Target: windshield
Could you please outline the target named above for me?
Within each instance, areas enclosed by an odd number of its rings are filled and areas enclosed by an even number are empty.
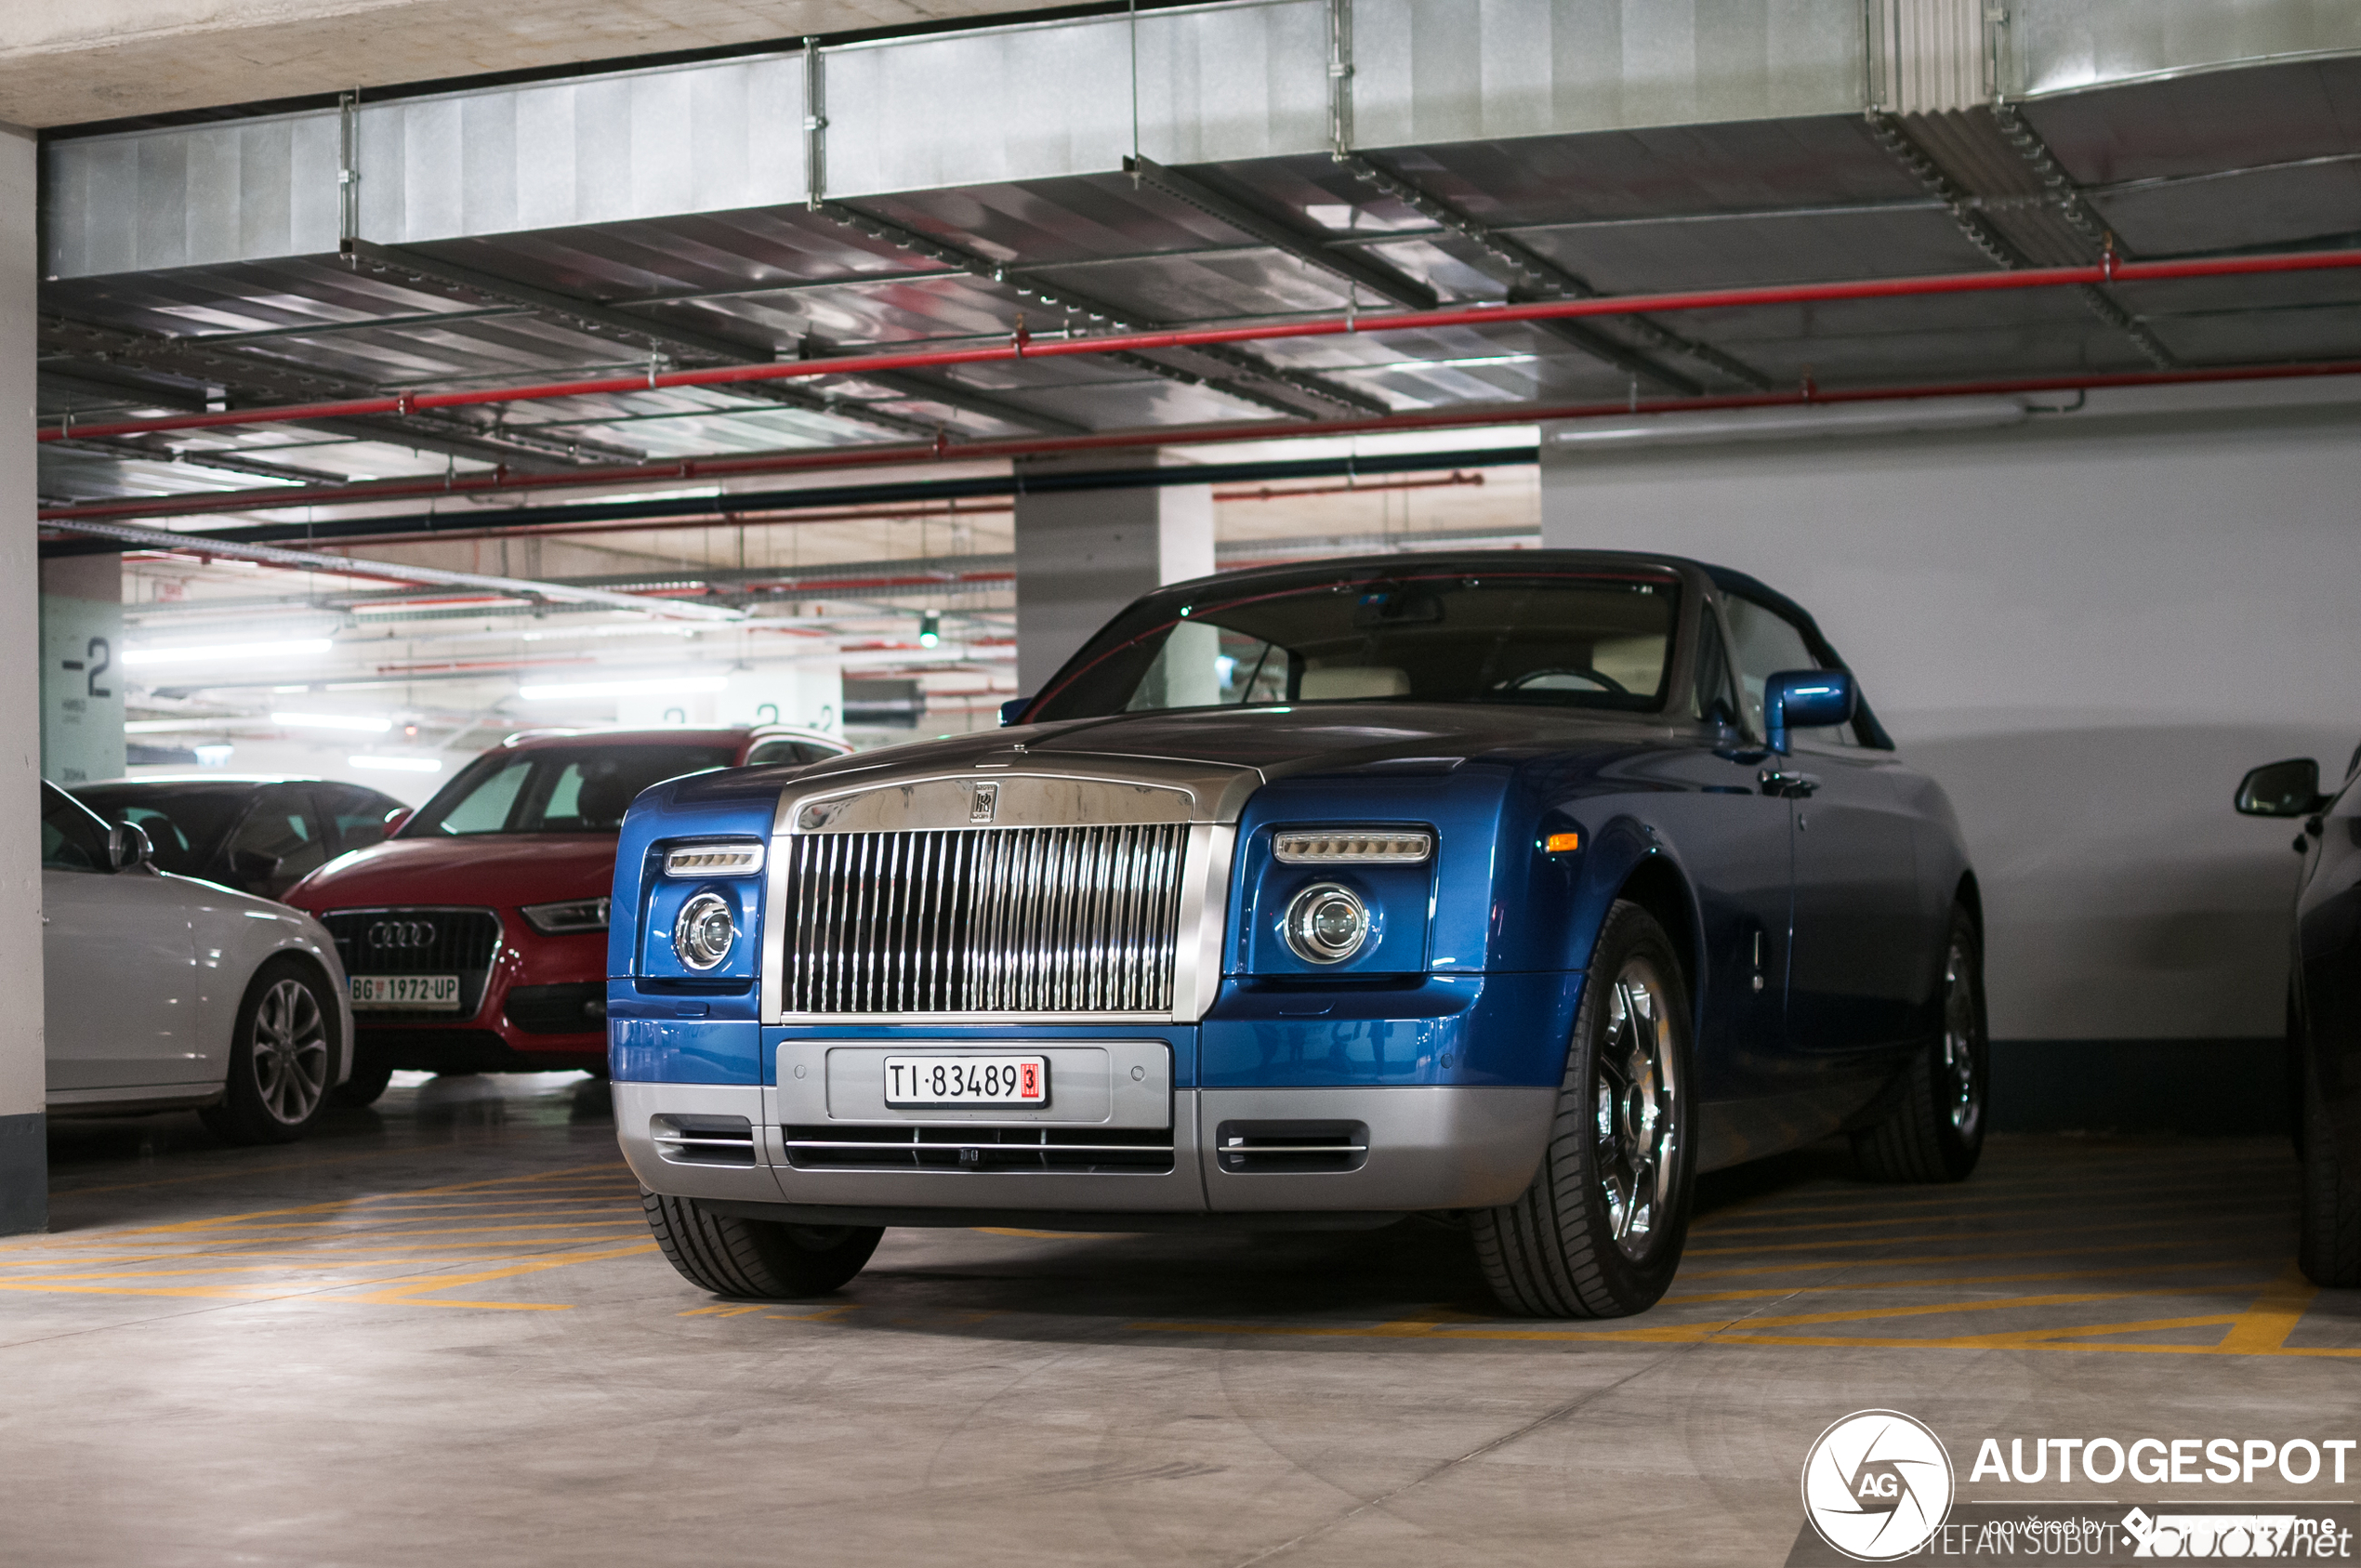
[[[588,744],[492,753],[479,758],[441,791],[400,831],[399,837],[568,832],[615,833],[633,797],[651,785],[679,776],[729,767],[734,759],[733,748],[715,745]]]
[[[130,785],[77,790],[76,797],[111,823],[130,823],[143,829],[154,848],[154,864],[165,871],[187,876],[203,876],[221,840],[254,797],[253,787],[157,788],[152,786]]]
[[[1099,636],[1051,686],[1027,719],[1042,721],[1159,709],[1356,701],[1512,704],[1646,712],[1659,707],[1677,621],[1678,586],[1670,577],[1560,572],[1422,573],[1411,568],[1256,590],[1181,607],[1165,595],[1135,607]]]

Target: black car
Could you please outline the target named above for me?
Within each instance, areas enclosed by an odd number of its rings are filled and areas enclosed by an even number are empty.
[[[2337,788],[2324,794],[2318,763],[2300,758],[2259,767],[2246,775],[2236,797],[2236,810],[2249,815],[2303,819],[2293,848],[2304,857],[2292,942],[2288,1015],[2289,1068],[2297,1112],[2296,1135],[2303,1170],[2299,1263],[2309,1279],[2323,1286],[2361,1286],[2361,748],[2356,748]]]
[[[304,876],[343,852],[381,842],[393,817],[408,810],[400,800],[363,786],[314,779],[210,775],[112,781],[82,786],[71,793],[109,823],[131,823],[142,828],[154,847],[154,864],[166,871],[206,880],[276,900]]]

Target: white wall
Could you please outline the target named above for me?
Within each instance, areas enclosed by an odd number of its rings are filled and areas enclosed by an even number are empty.
[[[0,125],[0,972],[9,983],[9,1006],[0,1009],[0,1232],[34,1229],[46,1223],[45,1065],[37,794],[40,758],[38,568],[33,518],[37,494],[34,429],[37,287],[35,144],[32,134]]]
[[[2171,398],[2127,394],[2011,428],[1977,433],[1672,447],[1593,457],[1544,447],[1544,538],[1550,546],[1623,547],[1684,554],[1749,572],[1810,608],[1850,665],[1906,758],[1945,784],[1958,808],[1986,903],[1993,1034],[2020,1039],[2262,1036],[2280,1030],[2294,825],[2234,815],[2229,800],[2246,767],[2285,756],[2312,755],[2338,775],[2361,734],[2361,452],[2351,405],[2160,414]]]

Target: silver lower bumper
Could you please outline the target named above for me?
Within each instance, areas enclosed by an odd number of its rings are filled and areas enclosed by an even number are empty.
[[[655,1192],[726,1202],[895,1211],[897,1224],[922,1211],[956,1211],[1257,1216],[1404,1212],[1491,1206],[1513,1200],[1530,1183],[1547,1139],[1557,1096],[1553,1089],[1444,1087],[1168,1090],[1173,1153],[1169,1170],[1071,1172],[976,1169],[798,1169],[782,1138],[782,1091],[765,1087],[614,1083],[613,1099],[620,1144],[639,1180]],[[744,1148],[725,1139],[695,1143],[699,1129],[734,1118],[748,1127]],[[904,1124],[872,1114],[840,1124],[850,1132]],[[790,1090],[786,1109],[809,1118],[809,1102]]]

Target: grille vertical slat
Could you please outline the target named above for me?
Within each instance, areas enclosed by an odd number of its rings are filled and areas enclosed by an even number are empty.
[[[1179,883],[1185,862],[1186,826],[1170,824],[809,835],[789,840],[785,908],[794,912],[798,929],[783,945],[785,1010],[805,1014],[933,1012],[1162,1012],[1171,1008],[1178,941]]]

